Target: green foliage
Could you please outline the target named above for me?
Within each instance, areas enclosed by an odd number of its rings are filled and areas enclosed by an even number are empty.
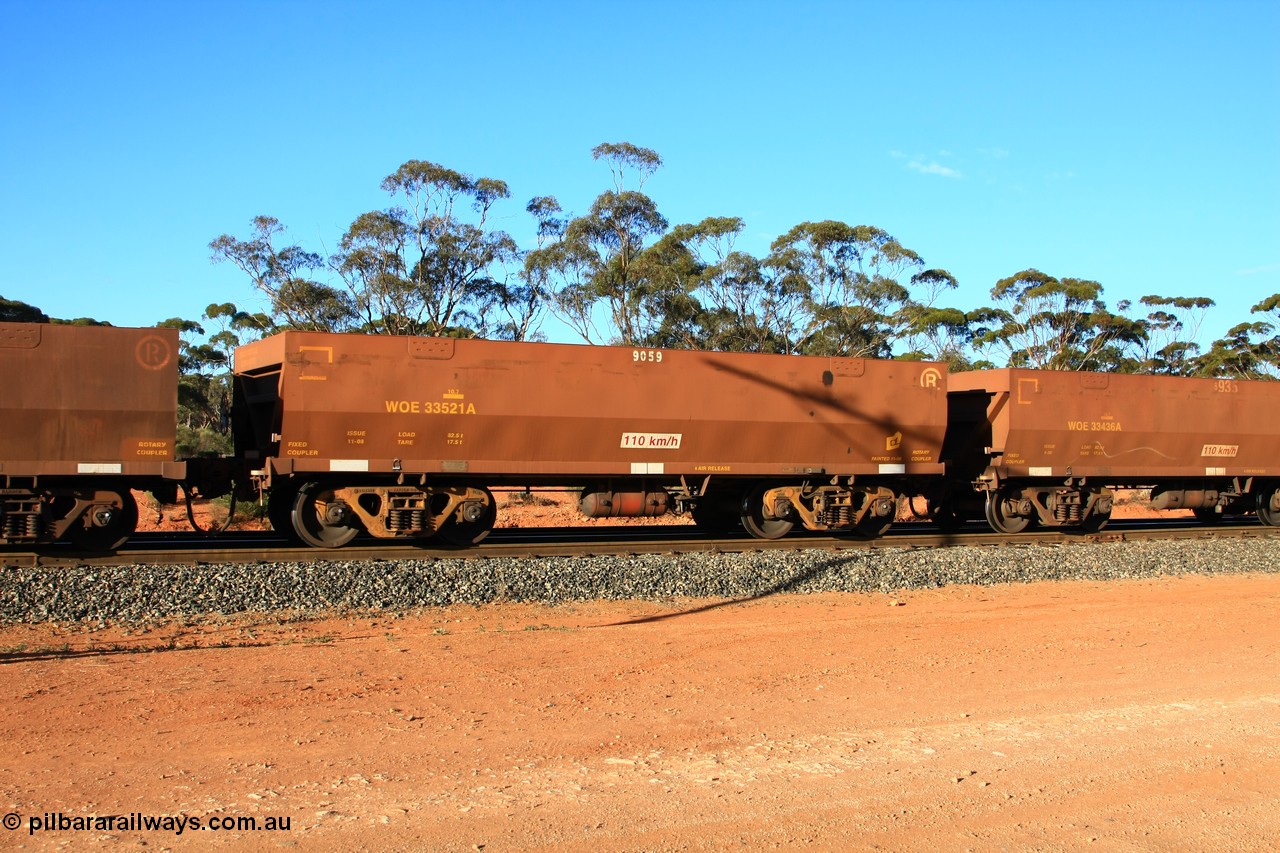
[[[37,308],[21,301],[6,299],[0,296],[0,321],[7,322],[42,323],[49,323],[50,319],[44,312]]]
[[[798,299],[804,322],[799,350],[808,354],[823,355],[887,357],[902,331],[903,312],[910,303],[910,292],[898,279],[907,272],[924,266],[922,258],[883,230],[867,225],[851,226],[839,221],[803,222],[775,240],[765,264],[774,270],[786,293]]]
[[[997,307],[985,309],[974,319],[983,326],[974,340],[979,351],[1004,351],[1010,366],[1062,370],[1114,370],[1131,371],[1135,366],[1125,348],[1145,341],[1146,331],[1142,324],[1109,311],[1101,299],[1102,285],[1094,281],[1073,278],[1057,279],[1035,269],[1029,269],[998,281],[990,293]]]
[[[656,152],[626,143],[602,144],[593,149],[593,157],[608,161],[614,176],[615,188],[599,194],[587,214],[561,222],[554,216],[561,211],[554,199],[544,197],[531,202],[528,209],[538,217],[540,239],[556,238],[526,255],[523,281],[546,294],[552,311],[587,341],[607,340],[624,345],[643,343],[651,337],[672,333],[658,331],[669,320],[664,311],[689,310],[680,293],[688,294],[682,279],[689,273],[687,256],[676,237],[649,253],[648,244],[661,238],[669,226],[652,199],[641,192],[624,189],[627,170],[637,171],[641,185],[662,163]],[[610,324],[604,335],[597,328],[596,308],[602,306]],[[669,267],[672,263],[683,265],[683,271]]]
[[[67,319],[51,318],[39,308],[17,300],[11,300],[0,297],[0,322],[14,322],[59,325],[88,326],[110,326],[110,323],[90,318],[81,318]]]
[[[595,160],[607,160],[614,178],[615,189],[621,193],[626,182],[625,178],[628,170],[633,170],[637,174],[638,186],[642,187],[645,182],[663,165],[663,161],[656,151],[626,142],[620,143],[602,143],[593,148],[592,155]]]
[[[1166,375],[1191,376],[1201,368],[1198,357],[1200,347],[1194,341],[1205,314],[1214,304],[1213,300],[1202,297],[1166,297],[1147,295],[1139,300],[1140,304],[1151,309],[1144,321],[1146,336],[1140,358],[1142,372]]]
[[[230,435],[209,427],[201,427],[195,428],[179,423],[177,428],[176,447],[176,457],[181,458],[189,458],[211,456],[225,456],[232,454],[232,443]]]
[[[232,302],[207,305],[202,319],[207,323],[217,324],[218,330],[208,335],[204,323],[174,317],[157,323],[158,327],[178,329],[179,333],[178,424],[178,457],[209,455],[229,455],[232,451],[231,424],[232,368],[235,348],[275,329],[267,316],[240,311]]]
[[[491,178],[475,178],[433,163],[415,160],[407,162],[382,182],[382,188],[404,205],[361,215],[347,230],[331,263],[344,280],[364,321],[362,329],[391,334],[443,334],[459,327],[479,336],[489,334],[489,312],[504,299],[505,270],[515,265],[519,252],[514,240],[504,232],[488,230],[487,221],[495,203],[511,197],[506,182]],[[463,202],[473,211],[473,221],[465,221],[457,211]]]
[[[252,501],[234,501],[234,517],[236,521],[246,521],[250,520],[263,521],[268,519],[267,505],[254,500]],[[230,511],[233,499],[232,495],[228,495],[223,497],[214,499],[213,503]]]
[[[382,181],[381,188],[392,196],[393,206],[358,215],[340,239],[337,251],[327,258],[296,245],[276,248],[285,228],[272,216],[255,217],[250,238],[245,241],[225,233],[210,243],[214,262],[229,261],[248,275],[257,289],[270,299],[271,317],[235,316],[232,327],[244,329],[248,323],[263,331],[286,328],[410,335],[469,335],[522,338],[533,332],[542,294],[526,286],[508,284],[521,256],[513,238],[486,225],[494,205],[511,195],[505,182],[491,178],[476,178],[428,161],[409,160]],[[340,287],[322,280],[330,275],[338,277]]]
[[[1275,294],[1257,303],[1252,309],[1252,313],[1267,315],[1274,314],[1277,322],[1255,321],[1238,324],[1230,329],[1225,337],[1215,342],[1207,353],[1198,360],[1201,375],[1247,379],[1280,379],[1280,334],[1275,334],[1280,324],[1280,294]]]
[[[706,264],[698,294],[704,311],[698,320],[701,327],[699,348],[726,351],[772,353],[795,353],[802,331],[800,292],[788,289],[789,281],[778,277],[758,259],[747,253],[732,250],[732,238],[743,229],[741,220],[734,220],[737,224],[732,232],[706,241],[716,256]]]
[[[252,220],[252,239],[242,241],[228,234],[221,235],[209,244],[214,262],[228,261],[246,273],[257,288],[270,299],[273,314],[281,320],[279,326],[298,329],[339,331],[351,326],[356,318],[355,309],[347,295],[305,275],[324,268],[324,257],[295,245],[277,249],[273,243],[286,231],[277,219],[259,215]]]
[[[49,322],[53,325],[88,326],[103,326],[108,327],[113,324],[92,318],[82,317],[81,318],[65,319],[52,318]]]
[[[699,222],[671,225],[643,186],[664,164],[658,152],[625,141],[595,145],[592,158],[607,165],[613,181],[580,216],[566,213],[554,195],[534,196],[524,207],[536,225],[537,246],[521,249],[508,234],[489,225],[511,189],[500,179],[473,176],[426,160],[408,160],[380,183],[392,204],[356,216],[329,257],[284,242],[284,226],[269,216],[254,218],[248,240],[224,234],[210,243],[214,259],[238,266],[271,301],[268,315],[246,315],[231,305],[211,305],[205,315],[223,326],[204,343],[184,347],[184,375],[210,376],[227,365],[236,341],[286,328],[521,340],[539,339],[542,316],[550,311],[589,343],[841,356],[871,356],[943,361],[953,369],[1007,365],[1066,370],[1103,370],[1173,375],[1280,376],[1280,293],[1253,307],[1262,320],[1239,325],[1203,353],[1195,340],[1212,299],[1144,295],[1134,316],[1127,301],[1108,308],[1100,282],[1082,278],[1056,278],[1031,267],[994,283],[990,305],[967,308],[943,303],[959,282],[945,268],[927,268],[922,257],[880,228],[831,220],[802,222],[777,238],[763,258],[734,248],[746,225],[737,217],[708,217]],[[195,406],[198,398],[217,394],[216,386],[190,380],[191,423],[213,421],[218,405]]]

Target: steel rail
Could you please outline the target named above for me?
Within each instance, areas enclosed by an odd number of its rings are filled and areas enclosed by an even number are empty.
[[[499,528],[478,546],[467,548],[445,547],[429,543],[418,545],[387,544],[366,538],[339,549],[327,550],[293,545],[271,532],[232,532],[216,538],[195,537],[190,534],[140,533],[114,554],[87,554],[53,546],[41,550],[0,550],[0,565],[6,568],[134,565],[280,563],[371,560],[390,561],[450,559],[486,559],[694,553],[738,553],[759,551],[881,549],[919,549],[949,547],[1051,546],[1167,539],[1201,540],[1231,538],[1280,539],[1280,528],[1266,527],[1249,518],[1210,526],[1190,520],[1118,520],[1096,534],[1068,529],[1037,530],[1011,535],[997,533],[978,523],[949,534],[925,523],[903,523],[877,539],[840,538],[801,532],[776,540],[758,540],[742,535],[729,537],[704,535],[689,525],[653,525],[626,527]]]

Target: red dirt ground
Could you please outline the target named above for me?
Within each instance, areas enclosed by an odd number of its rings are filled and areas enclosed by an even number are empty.
[[[719,850],[731,847],[916,850],[1270,850],[1280,835],[1280,575],[944,588],[889,595],[778,596],[749,602],[691,601],[457,607],[410,614],[285,623],[267,616],[142,632],[29,626],[0,628],[0,808],[19,828],[0,832],[9,849],[462,850]],[[30,821],[48,813],[74,818],[108,815],[289,818],[288,831],[96,830],[29,834]]]
[[[759,600],[580,603],[553,607],[507,604],[295,622],[268,614],[133,631],[44,625],[0,627],[0,810],[18,829],[0,829],[9,849],[590,850],[719,850],[731,847],[915,850],[1270,850],[1280,835],[1280,576],[1227,575],[1102,583],[1070,582],[857,595],[775,596]],[[32,819],[54,822],[134,813],[154,817],[290,819],[287,831],[106,828],[31,833]]]

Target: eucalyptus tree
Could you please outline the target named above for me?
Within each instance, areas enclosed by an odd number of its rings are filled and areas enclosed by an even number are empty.
[[[555,241],[528,254],[524,274],[525,282],[537,281],[551,292],[551,310],[589,343],[612,341],[625,345],[642,343],[654,324],[645,312],[652,309],[651,297],[660,285],[653,280],[654,265],[637,265],[647,246],[667,232],[668,224],[653,199],[639,190],[662,164],[660,156],[652,150],[624,142],[599,144],[592,151],[593,158],[608,163],[615,185],[598,196],[587,213],[564,222]],[[608,323],[604,331],[599,330],[597,309],[602,306]],[[627,189],[627,177],[636,176],[638,189]]]
[[[665,243],[681,246],[688,260],[684,265],[672,263],[667,279],[680,285],[661,290],[674,317],[667,326],[681,324],[687,345],[708,350],[778,353],[793,352],[798,338],[799,299],[781,290],[777,281],[756,257],[733,248],[746,223],[738,217],[708,217],[697,223],[677,226],[653,248],[658,249]]]
[[[239,309],[233,302],[213,303],[205,308],[202,319],[217,325],[218,330],[208,336],[207,343],[225,355],[225,361],[229,368],[233,364],[235,348],[273,333],[278,330],[276,324],[266,313],[252,313]]]
[[[489,310],[504,302],[507,273],[518,259],[519,250],[508,233],[488,229],[488,220],[495,204],[511,196],[506,182],[490,178],[476,178],[428,161],[410,160],[384,179],[381,186],[398,204],[384,210],[368,212],[356,218],[341,239],[331,264],[344,283],[365,331],[413,335],[472,334],[484,331]],[[473,214],[468,220],[461,212],[464,204]]]
[[[1207,376],[1246,379],[1280,379],[1280,334],[1276,333],[1280,325],[1280,294],[1273,294],[1253,306],[1251,313],[1263,315],[1264,319],[1241,323],[1231,328],[1223,338],[1214,342],[1209,350],[1199,358],[1199,374]]]
[[[1268,340],[1262,341],[1259,345],[1262,358],[1269,366],[1267,373],[1272,378],[1280,378],[1280,292],[1264,299],[1252,307],[1251,312],[1262,315],[1268,319],[1262,322],[1270,329],[1262,334],[1272,334]]]
[[[703,311],[696,294],[702,283],[706,267],[699,253],[700,244],[708,237],[701,225],[684,224],[675,226],[654,243],[642,251],[635,260],[634,269],[637,286],[632,289],[634,309],[631,319],[637,336],[636,342],[646,346],[682,349],[706,348],[701,339],[701,318]]]
[[[1198,369],[1198,355],[1201,347],[1195,342],[1206,314],[1215,303],[1207,297],[1164,297],[1156,295],[1145,295],[1138,302],[1149,309],[1147,316],[1140,321],[1147,335],[1142,343],[1142,372],[1164,375],[1186,376],[1194,374]]]
[[[1253,306],[1250,313],[1259,313],[1270,317],[1273,325],[1280,326],[1280,292],[1269,296]]]
[[[958,288],[958,282],[951,273],[942,269],[930,269],[914,274],[911,279],[911,298],[901,306],[897,315],[900,331],[899,345],[900,357],[905,359],[943,361],[953,370],[968,369],[972,364],[968,355],[974,334],[974,316],[956,308],[937,305],[944,292]]]
[[[800,350],[808,354],[854,356],[888,356],[901,331],[902,310],[910,302],[910,292],[899,280],[903,275],[924,265],[920,256],[877,227],[830,221],[801,223],[774,241],[766,262],[783,293],[798,295],[807,316]]]
[[[230,408],[229,383],[221,374],[229,365],[229,355],[217,346],[201,341],[205,334],[204,326],[195,321],[176,317],[157,322],[156,327],[174,329],[179,332],[176,443],[179,454],[185,456],[230,454],[229,419]]]
[[[791,354],[795,352],[803,336],[804,320],[801,292],[795,289],[796,280],[777,276],[755,256],[742,251],[730,251],[704,273],[703,285],[699,292],[703,306],[700,338],[709,350]]]
[[[40,323],[50,323],[50,317],[39,308],[17,300],[10,300],[0,296],[0,321],[9,322]]]
[[[519,252],[518,263],[504,285],[497,290],[495,305],[501,316],[493,330],[493,337],[505,340],[538,340],[544,338],[538,330],[551,296],[551,286],[546,270],[537,264],[529,264],[529,256],[559,239],[563,233],[565,222],[559,202],[553,196],[540,196],[529,200],[525,211],[532,216],[537,224],[537,245],[533,252]]]
[[[357,306],[349,295],[318,280],[313,276],[328,269],[324,257],[295,245],[276,249],[275,242],[286,230],[276,218],[259,215],[252,220],[252,236],[245,241],[225,233],[209,243],[213,262],[230,262],[249,276],[255,287],[269,299],[272,315],[282,321],[278,325],[296,329],[331,331],[345,331],[359,324],[360,316]]]
[[[0,321],[57,325],[86,326],[110,326],[111,323],[88,317],[66,319],[51,317],[37,307],[18,300],[11,300],[0,297]]]
[[[495,205],[511,196],[506,182],[491,178],[477,178],[427,161],[409,160],[382,181],[381,188],[393,198],[390,207],[358,215],[341,237],[337,251],[328,258],[297,246],[275,247],[285,229],[275,217],[259,216],[252,221],[252,237],[242,240],[226,233],[210,243],[214,262],[228,261],[239,267],[270,300],[270,312],[279,327],[392,334],[525,336],[531,332],[537,299],[511,283],[520,258],[519,248],[507,233],[490,228],[489,221]],[[326,283],[336,276],[341,286]]]
[[[1141,343],[1146,333],[1141,325],[1119,314],[1112,314],[1101,299],[1103,287],[1098,282],[1072,278],[1058,279],[1035,269],[1028,269],[998,281],[990,293],[997,306],[973,311],[972,320],[979,329],[974,345],[983,353],[1001,353],[1009,366],[1062,370],[1135,369],[1136,364],[1128,348]],[[1128,303],[1121,303],[1119,307],[1123,313]]]

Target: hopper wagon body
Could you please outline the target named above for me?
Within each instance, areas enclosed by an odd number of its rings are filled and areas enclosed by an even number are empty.
[[[972,480],[987,497],[986,515],[996,529],[1021,528],[1034,521],[1050,524],[1100,524],[1110,513],[1109,488],[1152,488],[1153,505],[1159,509],[1190,508],[1204,521],[1254,510],[1265,523],[1274,524],[1280,508],[1280,383],[1105,373],[1000,369],[953,374],[950,381],[948,452],[954,480]]]
[[[440,536],[466,544],[485,534],[493,519],[492,487],[563,486],[582,490],[581,509],[590,516],[657,515],[671,509],[692,511],[700,524],[743,525],[758,536],[781,535],[796,522],[813,529],[874,533],[892,521],[895,497],[944,472],[940,456],[946,417],[946,368],[930,363],[426,338],[287,332],[238,348],[235,358],[237,446],[270,496],[272,516],[314,545],[342,544],[357,527],[386,537]]]
[[[40,544],[66,538],[87,549],[107,549],[119,546],[136,528],[137,508],[129,489],[161,488],[185,477],[185,464],[175,461],[178,335],[174,330],[0,322],[0,522],[0,544]]]

